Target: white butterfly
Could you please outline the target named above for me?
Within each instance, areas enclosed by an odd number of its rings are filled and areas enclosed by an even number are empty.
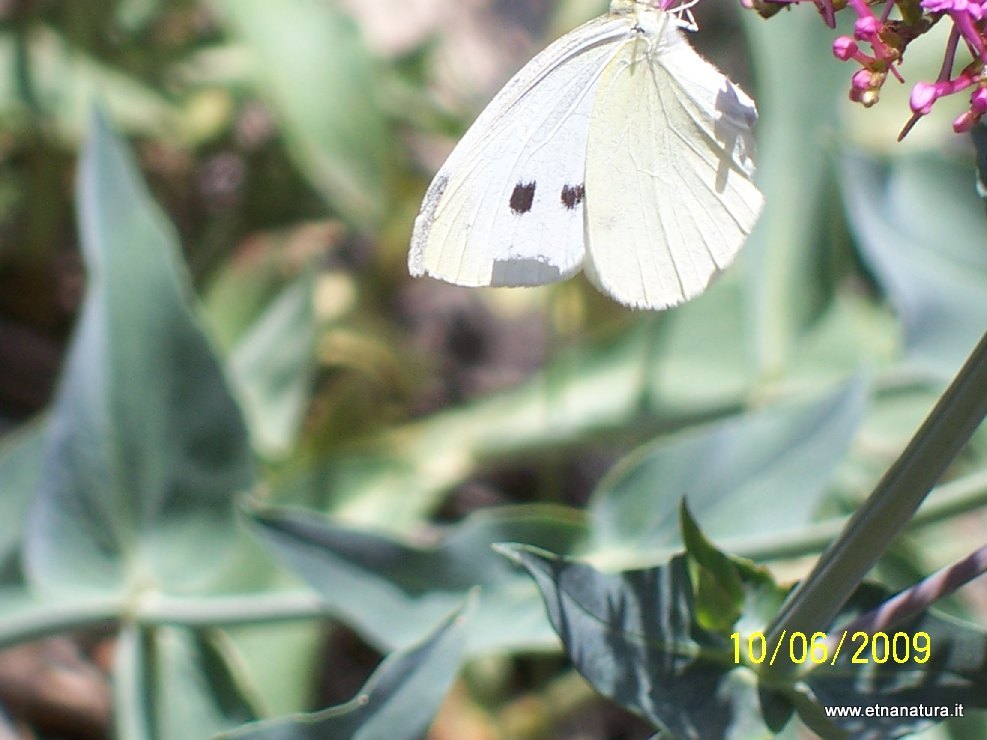
[[[675,10],[664,10],[679,0],[612,0],[609,13],[589,22],[551,44],[509,81],[464,135],[430,185],[414,226],[409,257],[409,272],[470,286],[514,286],[542,284],[566,279],[583,267],[592,282],[620,303],[639,308],[663,309],[701,294],[712,277],[731,262],[754,225],[764,199],[753,182],[753,127],[757,114],[753,101],[689,46],[680,29],[689,26],[688,3]]]

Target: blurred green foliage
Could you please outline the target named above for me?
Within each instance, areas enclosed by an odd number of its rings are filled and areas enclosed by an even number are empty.
[[[830,57],[830,33],[808,7],[766,21],[703,3],[697,45],[734,77],[744,28],[759,109],[759,178],[768,206],[738,262],[698,300],[661,316],[626,312],[577,280],[550,289],[474,291],[407,278],[404,262],[411,225],[430,174],[481,104],[539,43],[521,41],[521,21],[499,8],[436,1],[431,9],[312,0],[127,0],[72,3],[38,0],[0,5],[0,428],[0,646],[84,630],[86,648],[111,640],[114,717],[96,718],[122,737],[184,738],[229,730],[247,720],[338,705],[289,725],[259,725],[242,736],[313,737],[357,726],[415,735],[428,724],[459,669],[466,665],[431,731],[434,737],[564,737],[572,717],[603,735],[648,736],[643,722],[605,715],[584,681],[556,657],[560,642],[541,600],[560,584],[551,569],[582,573],[588,601],[611,588],[627,600],[628,568],[684,569],[678,511],[685,496],[702,530],[727,549],[769,565],[778,582],[793,580],[892,462],[987,326],[987,252],[971,148],[930,116],[902,146],[889,146],[907,112],[886,100],[870,119],[847,111],[848,69]],[[932,494],[929,515],[894,546],[872,575],[893,592],[982,544],[985,438],[980,432],[947,472],[953,487]],[[527,8],[526,25],[563,31],[604,7],[576,2]],[[941,604],[957,618],[983,624],[984,604],[964,593]],[[733,707],[754,702],[753,689],[731,673]],[[628,701],[624,689],[604,693],[655,722],[666,716]],[[859,678],[818,683],[820,693],[837,698]],[[630,649],[659,625],[630,623]],[[504,542],[530,572],[534,580],[491,547]],[[964,625],[944,634],[979,644],[980,632]],[[377,652],[393,653],[358,694]],[[594,686],[613,679],[574,661]],[[736,728],[777,726],[745,714]],[[682,701],[703,714],[700,688]],[[53,715],[25,718],[49,733]],[[355,643],[363,657],[338,658]],[[974,714],[964,731],[985,730]]]

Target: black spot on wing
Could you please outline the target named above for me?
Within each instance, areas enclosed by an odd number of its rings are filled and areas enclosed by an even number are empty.
[[[563,186],[561,193],[561,201],[567,210],[573,210],[584,201],[585,193],[585,189],[583,184],[573,186],[567,184]]]
[[[536,185],[534,181],[526,183],[519,182],[512,191],[509,204],[512,211],[516,214],[520,215],[529,212],[532,208]]]

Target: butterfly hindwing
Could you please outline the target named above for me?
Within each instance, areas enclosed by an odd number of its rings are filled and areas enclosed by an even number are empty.
[[[623,45],[601,75],[587,146],[587,274],[601,289],[626,305],[654,310],[676,305],[703,292],[711,278],[730,263],[754,225],[763,198],[752,181],[752,127],[757,116],[752,101],[690,47],[675,28],[666,26],[658,39],[638,38]]]

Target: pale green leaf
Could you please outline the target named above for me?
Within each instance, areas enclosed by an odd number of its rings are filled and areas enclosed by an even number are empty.
[[[860,154],[844,157],[842,168],[846,206],[861,252],[875,273],[904,326],[905,350],[909,359],[919,367],[945,380],[953,375],[987,326],[987,242],[983,206],[974,189],[975,175],[972,162],[957,162],[930,156],[903,157],[884,163]]]
[[[279,117],[290,152],[297,166],[345,218],[362,227],[377,226],[389,202],[390,182],[398,154],[379,98],[380,87],[375,66],[354,22],[342,12],[339,4],[307,0],[282,0],[274,4],[263,0],[212,0],[230,29],[239,37],[253,57],[256,85]]]
[[[523,541],[566,552],[586,537],[580,512],[560,507],[535,506],[477,512],[443,534],[433,546],[415,545],[404,539],[350,527],[302,510],[263,510],[252,515],[263,538],[286,565],[317,591],[327,608],[377,647],[387,651],[419,640],[441,615],[445,614],[475,586],[482,586],[470,639],[470,652],[500,648],[543,648],[556,642],[543,616],[536,593],[529,581],[493,552],[490,545],[503,541]]]
[[[808,523],[821,502],[832,473],[845,454],[862,415],[867,388],[864,378],[859,376],[808,402],[778,404],[645,446],[618,463],[601,482],[589,505],[596,562],[656,562],[680,547],[678,508],[683,496],[705,532],[713,538],[770,534]]]
[[[214,573],[235,536],[232,497],[250,487],[254,475],[244,426],[221,369],[188,304],[188,288],[173,230],[150,198],[124,145],[112,132],[100,114],[95,116],[80,168],[78,209],[82,244],[88,275],[88,288],[47,427],[42,480],[29,523],[26,552],[27,571],[34,584],[53,591],[145,589],[152,583],[192,586]]]
[[[475,600],[471,597],[467,604],[459,607],[417,645],[393,653],[384,660],[354,699],[344,704],[318,712],[248,725],[221,737],[260,740],[318,740],[324,738],[351,738],[355,740],[376,740],[380,738],[399,740],[423,738],[457,673],[464,656]]]

